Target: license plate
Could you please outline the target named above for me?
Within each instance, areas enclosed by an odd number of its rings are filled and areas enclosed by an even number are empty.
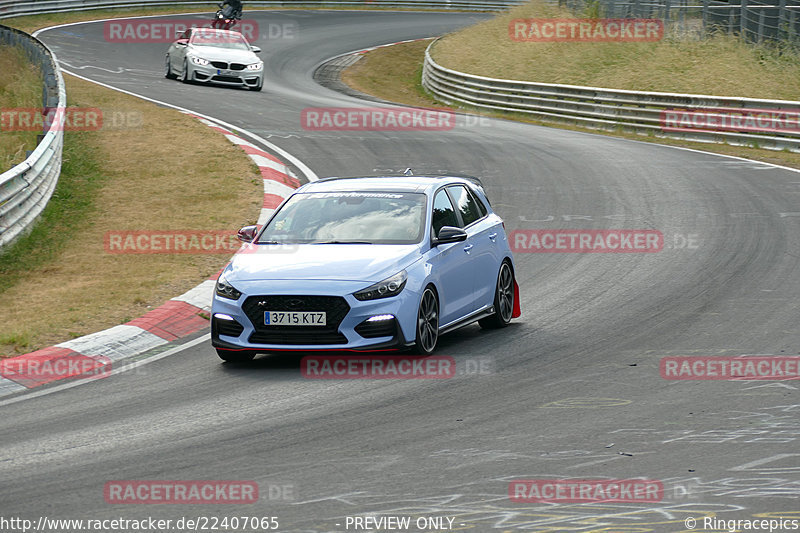
[[[296,312],[274,311],[264,311],[264,321],[265,325],[285,326],[326,326],[326,312]]]
[[[233,76],[237,74],[234,71],[221,69],[217,69],[217,75],[229,76]]]

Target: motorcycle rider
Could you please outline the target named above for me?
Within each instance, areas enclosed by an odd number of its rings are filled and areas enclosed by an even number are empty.
[[[241,19],[242,15],[242,11],[243,5],[241,0],[225,0],[218,6],[224,11],[226,6],[230,6],[231,10],[231,17],[237,19]]]

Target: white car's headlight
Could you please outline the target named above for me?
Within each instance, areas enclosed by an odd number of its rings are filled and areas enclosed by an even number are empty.
[[[256,71],[261,69],[264,63],[260,62],[259,62],[247,65],[247,70]]]
[[[403,290],[407,280],[407,272],[404,270],[380,282],[354,293],[354,297],[361,301],[371,300],[395,296]]]
[[[205,59],[198,57],[192,57],[193,64],[194,63],[198,65],[205,66],[209,64],[209,61]]]

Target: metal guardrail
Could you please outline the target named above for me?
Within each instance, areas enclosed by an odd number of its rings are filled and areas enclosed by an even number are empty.
[[[0,247],[7,244],[28,228],[43,210],[53,193],[60,173],[62,157],[66,100],[65,85],[54,55],[42,42],[18,30],[0,25],[0,43],[23,48],[33,63],[41,65],[44,78],[43,93],[43,111],[47,109],[55,110],[53,121],[48,130],[41,135],[37,146],[30,154],[26,160],[0,175]]]
[[[330,8],[335,7],[399,8],[471,10],[486,11],[493,11],[524,3],[527,0],[248,0],[245,7],[281,7],[285,8],[302,7]],[[34,1],[0,0],[0,19],[4,18],[29,15],[98,9],[155,7],[164,6],[189,6],[208,7],[209,12],[215,9],[216,0],[137,0],[42,0]]]
[[[797,124],[800,102],[685,94],[634,91],[497,79],[469,74],[446,68],[436,63],[431,56],[436,40],[426,49],[422,78],[422,85],[440,100],[451,105],[463,104],[485,109],[523,113],[537,119],[572,124],[594,129],[613,130],[698,141],[724,143],[780,150],[800,151],[800,128]],[[670,131],[664,129],[662,114],[668,110],[693,110],[713,116],[729,116],[736,110],[757,110],[789,114],[793,121],[787,131],[717,131],[690,129],[686,131]]]

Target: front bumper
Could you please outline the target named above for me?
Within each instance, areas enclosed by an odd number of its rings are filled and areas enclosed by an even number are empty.
[[[263,72],[263,68],[257,71],[243,70],[238,71],[227,69],[219,69],[210,64],[203,66],[192,63],[189,67],[190,80],[201,83],[211,83],[241,87],[257,87],[262,84]]]
[[[211,332],[212,346],[225,350],[248,351],[256,353],[280,351],[364,351],[397,349],[409,345],[415,337],[417,311],[420,295],[407,287],[397,296],[367,301],[359,301],[351,294],[369,284],[344,282],[303,282],[304,290],[298,290],[294,282],[269,282],[269,291],[257,290],[244,294],[236,301],[214,295],[212,306]],[[299,311],[327,311],[328,326],[268,326],[263,323],[263,311],[284,311],[283,301],[300,300],[304,304],[291,310]],[[377,316],[379,320],[368,320]]]

